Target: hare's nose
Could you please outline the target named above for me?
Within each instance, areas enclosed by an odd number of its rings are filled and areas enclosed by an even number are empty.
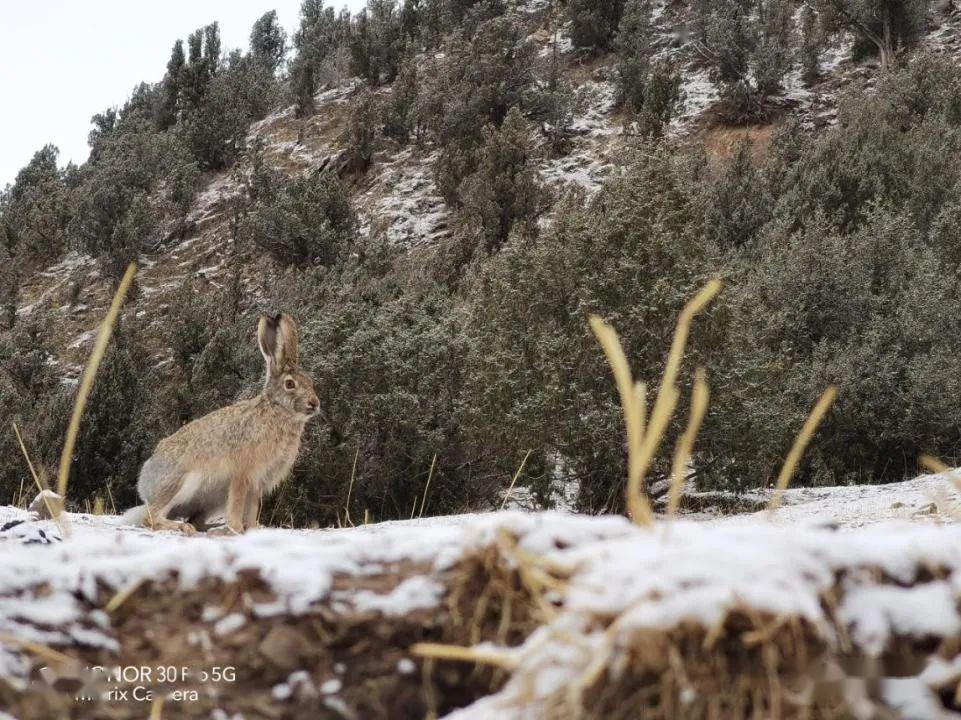
[[[309,400],[307,404],[308,409],[312,411],[316,411],[319,407],[319,401],[315,398]]]

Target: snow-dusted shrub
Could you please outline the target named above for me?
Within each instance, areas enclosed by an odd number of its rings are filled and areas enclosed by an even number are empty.
[[[624,0],[573,0],[567,4],[567,11],[571,26],[571,39],[575,46],[602,51],[609,50],[624,11]]]
[[[729,332],[712,363],[722,391],[714,394],[712,413],[702,435],[701,447],[727,485],[756,484],[772,479],[810,405],[828,384],[837,384],[839,396],[807,454],[800,480],[808,483],[839,484],[900,479],[916,471],[918,455],[926,449],[956,460],[961,450],[961,360],[953,348],[953,339],[961,330],[961,303],[957,298],[955,278],[907,217],[877,208],[854,231],[840,231],[822,216],[813,218],[800,230],[775,222],[764,233],[755,250],[744,255],[729,290]]]
[[[374,246],[362,251],[363,260],[351,261],[335,273],[322,275],[316,271],[290,274],[282,294],[289,308],[303,318],[301,325],[302,363],[313,378],[325,419],[310,426],[294,475],[264,512],[327,523],[344,522],[344,508],[353,473],[350,512],[354,522],[361,522],[366,509],[375,520],[406,518],[419,513],[434,454],[437,458],[426,499],[424,515],[436,515],[492,506],[497,490],[510,478],[490,473],[484,462],[486,450],[474,456],[468,449],[459,407],[467,356],[454,297],[448,289],[428,280],[388,249]]]
[[[725,119],[729,122],[739,124],[756,120],[766,113],[765,100],[779,89],[792,60],[792,18],[793,4],[785,0],[700,0],[696,4],[696,27],[702,52],[709,65],[713,82],[720,83]]]
[[[141,464],[152,453],[154,443],[160,438],[149,426],[151,394],[144,391],[155,384],[154,370],[149,367],[142,343],[131,332],[121,329],[115,335],[102,363],[77,437],[70,478],[71,501],[79,508],[99,497],[110,507],[111,496],[118,510],[133,503],[136,498],[136,480]],[[74,402],[77,385],[61,385],[42,398],[36,409],[35,429],[37,457],[46,468],[55,469],[63,446],[65,434]]]
[[[887,69],[892,63],[899,50],[914,43],[919,37],[932,4],[931,0],[816,0],[815,4],[823,17],[826,27],[836,30],[846,30],[855,34],[859,41],[855,48],[856,55],[867,55],[870,51],[880,56],[882,68]]]
[[[477,152],[476,170],[464,179],[458,191],[465,235],[477,235],[480,244],[486,252],[496,251],[505,243],[514,229],[535,233],[537,219],[546,207],[547,193],[532,165],[528,126],[518,110],[512,109],[500,127],[488,126],[484,129],[483,144]]]
[[[726,392],[715,394],[711,419],[705,426],[703,451],[725,483],[753,485],[771,476],[810,404],[827,383],[839,385],[839,397],[811,449],[799,481],[828,483],[873,482],[901,478],[915,471],[918,453],[928,450],[956,461],[961,455],[961,366],[952,340],[961,332],[956,221],[961,172],[954,160],[961,149],[961,129],[952,119],[954,74],[938,74],[937,64],[923,58],[919,64],[886,78],[872,101],[852,100],[843,107],[841,125],[819,138],[781,137],[764,172],[746,169],[746,185],[765,186],[771,219],[744,236],[744,244],[727,260],[733,282],[725,297],[730,315],[727,337],[715,359]],[[727,206],[752,193],[746,189],[729,191]]]
[[[221,169],[233,163],[245,149],[245,141],[250,124],[266,116],[279,97],[273,74],[261,64],[237,51],[231,54],[226,63],[208,82],[198,103],[185,117],[178,129],[200,166],[211,169]]]
[[[10,254],[22,253],[42,258],[55,257],[64,250],[66,239],[66,226],[70,216],[69,173],[60,170],[57,165],[59,151],[54,145],[46,145],[34,154],[30,162],[19,171],[13,183],[0,192],[0,242]]]
[[[617,55],[615,80],[617,85],[618,102],[625,105],[628,117],[635,123],[640,134],[649,137],[659,137],[676,112],[682,100],[681,87],[681,77],[677,67],[668,60],[652,60],[653,51],[650,4],[644,0],[634,0],[628,4],[620,23],[614,44]]]
[[[478,445],[489,449],[497,462],[516,466],[518,452],[532,448],[530,477],[541,476],[541,492],[552,474],[580,481],[579,507],[588,512],[612,511],[622,508],[625,459],[619,402],[601,353],[586,321],[589,313],[599,314],[617,327],[636,376],[654,386],[658,380],[679,311],[718,261],[704,237],[700,161],[645,147],[629,163],[623,176],[619,176],[588,203],[582,195],[564,201],[550,230],[533,239],[514,238],[478,272],[471,285],[469,298],[468,349],[464,421]],[[697,357],[707,343],[706,325],[692,346],[692,357]]]
[[[418,93],[416,113],[433,140],[441,146],[441,153],[435,165],[435,178],[439,191],[449,203],[457,205],[459,184],[476,168],[476,151],[483,142],[482,129],[489,124],[500,125],[510,108],[526,109],[528,92],[534,84],[534,47],[524,37],[523,32],[505,16],[479,23],[471,35],[457,33],[449,40],[443,57],[435,60],[425,69]]]
[[[70,241],[76,247],[105,260],[105,268],[114,278],[119,278],[128,262],[158,243],[159,220],[163,214],[173,217],[183,216],[197,186],[198,170],[190,152],[176,132],[157,132],[149,115],[149,108],[139,105],[136,94],[118,116],[105,114],[92,139],[91,159],[77,171],[72,186],[72,214],[68,227]]]
[[[370,167],[376,150],[382,125],[379,106],[370,90],[365,88],[352,100],[345,126],[340,138],[344,153],[343,157],[344,169],[349,172],[363,173]]]
[[[240,223],[240,235],[268,252],[283,264],[330,266],[343,259],[354,240],[356,229],[356,218],[343,182],[331,171],[316,172],[300,177],[290,178],[281,174],[267,171],[271,180],[260,180],[258,192]]]

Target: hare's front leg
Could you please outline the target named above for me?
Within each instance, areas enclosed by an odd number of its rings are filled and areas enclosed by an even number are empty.
[[[247,478],[243,476],[237,476],[232,479],[229,486],[226,511],[227,527],[235,533],[242,533],[245,528],[245,519],[247,508],[248,498],[252,493]]]
[[[261,498],[259,493],[253,489],[249,489],[247,495],[247,499],[244,511],[243,522],[244,530],[256,529],[260,526],[258,521],[261,503]]]

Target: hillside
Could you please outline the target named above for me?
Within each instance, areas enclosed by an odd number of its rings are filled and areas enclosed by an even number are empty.
[[[257,391],[263,366],[252,340],[258,312],[284,310],[296,316],[324,415],[310,425],[295,473],[268,506],[269,519],[299,526],[340,524],[343,501],[352,491],[354,517],[405,519],[432,489],[430,515],[496,509],[513,479],[525,507],[620,512],[624,457],[617,403],[586,317],[596,313],[614,324],[640,380],[654,387],[682,304],[710,278],[722,277],[728,289],[694,334],[684,374],[703,364],[716,391],[691,470],[699,491],[744,492],[768,486],[809,406],[829,384],[841,387],[840,399],[800,470],[798,482],[815,487],[898,481],[915,475],[921,452],[961,463],[961,369],[949,341],[960,329],[953,278],[961,220],[957,67],[961,60],[961,14],[953,2],[919,2],[894,33],[890,53],[880,52],[826,5],[788,0],[693,2],[459,4],[445,1],[431,8],[375,2],[355,18],[306,2],[298,30],[288,38],[269,12],[257,23],[249,51],[223,52],[215,24],[176,42],[162,81],[137,87],[125,104],[94,117],[90,161],[78,168],[56,168],[56,149],[44,148],[3,195],[5,328],[0,333],[0,405],[23,432],[28,450],[48,477],[56,464],[72,393],[119,276],[129,260],[140,266],[74,458],[76,509],[133,505],[134,477],[158,440],[191,419]],[[8,432],[0,443],[11,459],[0,486],[14,504],[26,496],[19,446]],[[666,433],[670,442],[683,430],[678,418]]]
[[[558,52],[564,80],[571,85],[575,102],[570,128],[571,148],[558,158],[540,151],[535,167],[547,184],[558,193],[574,185],[592,194],[618,165],[631,138],[625,134],[624,119],[614,108],[613,57],[596,58],[574,48],[566,31],[568,24],[554,25],[547,6],[534,2],[515,9],[541,60]],[[203,186],[191,205],[179,237],[166,239],[152,252],[142,254],[138,282],[143,296],[131,302],[130,310],[154,318],[164,314],[172,292],[194,278],[218,288],[226,282],[233,239],[228,226],[228,203],[241,192],[236,176],[245,170],[243,159],[237,168],[204,176]],[[413,248],[435,243],[447,236],[452,217],[432,180],[436,149],[429,140],[420,147],[387,147],[380,150],[364,175],[351,181],[351,195],[359,216],[361,234],[380,233],[392,244]],[[67,377],[78,372],[109,298],[109,287],[89,255],[74,252],[52,265],[38,268],[22,280],[16,313],[23,320],[43,318],[46,340]],[[673,59],[682,69],[682,108],[668,130],[675,142],[702,143],[716,160],[730,156],[739,141],[746,137],[764,145],[774,123],[729,128],[712,114],[719,97],[691,39],[692,10],[683,3],[662,1],[654,4],[657,55]],[[316,112],[305,120],[295,117],[294,107],[286,107],[251,125],[247,137],[248,147],[260,142],[269,165],[291,175],[336,166],[343,151],[343,134],[348,104],[362,86],[354,77],[316,93]],[[813,130],[836,123],[838,99],[843,92],[870,92],[876,77],[876,62],[851,60],[851,37],[840,36],[825,52],[821,78],[812,85],[803,84],[798,67],[793,67],[775,100],[778,122],[791,115]],[[943,3],[928,21],[921,46],[961,63],[961,11]],[[242,274],[246,289],[255,293],[258,281],[254,268],[259,259],[250,257]],[[162,363],[167,353],[158,347],[155,360]],[[390,85],[378,92],[390,95]]]

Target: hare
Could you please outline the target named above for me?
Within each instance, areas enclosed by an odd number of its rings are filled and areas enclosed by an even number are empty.
[[[178,529],[188,533],[195,532],[192,523],[207,524],[217,516],[224,515],[228,529],[238,534],[256,526],[262,497],[273,490],[289,472],[297,456],[306,423],[319,412],[319,402],[311,380],[299,367],[297,326],[289,315],[260,316],[257,330],[258,344],[266,364],[266,376],[263,390],[255,397],[215,411],[191,422],[158,443],[154,453],[142,466],[137,485],[138,493],[145,504],[129,510],[123,518],[129,524],[142,524],[158,529]],[[169,517],[183,517],[189,522],[173,520]]]

